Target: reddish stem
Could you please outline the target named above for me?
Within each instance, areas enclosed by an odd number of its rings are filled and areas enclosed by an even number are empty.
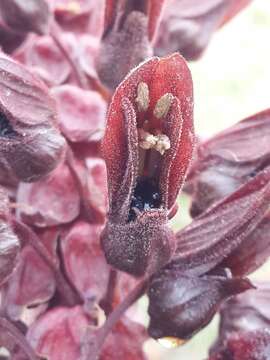
[[[12,218],[11,220],[13,228],[19,238],[24,244],[28,244],[32,246],[35,250],[41,257],[49,267],[53,273],[55,278],[57,289],[68,307],[69,306],[73,306],[77,304],[82,302],[81,298],[77,292],[73,287],[67,280],[62,273],[60,269],[57,261],[53,258],[40,239],[30,227],[16,219]]]
[[[50,31],[50,35],[53,40],[60,51],[69,64],[72,70],[74,76],[79,87],[83,88],[84,89],[88,89],[88,81],[86,77],[78,64],[75,63],[62,41],[61,36],[61,31],[58,25],[55,21],[56,20],[52,19]]]
[[[16,326],[6,319],[2,317],[0,317],[0,329],[1,333],[2,331],[10,336],[14,342],[16,344],[24,351],[27,356],[29,360],[38,360],[38,358],[35,354],[32,348],[28,342],[23,334],[18,330]],[[8,344],[0,344],[6,346],[8,347]],[[11,351],[12,353],[12,349],[8,349]]]
[[[90,328],[86,336],[84,343],[82,347],[82,352],[80,360],[98,360],[103,345],[107,337],[113,328],[120,319],[127,309],[137,301],[144,293],[147,287],[148,283],[148,278],[138,283],[136,287],[130,292],[123,302],[118,305],[108,317],[106,321],[103,326],[94,332]]]
[[[103,300],[101,302],[101,306],[103,309],[106,315],[110,314],[112,312],[113,308],[113,304],[115,293],[117,282],[117,272],[115,269],[111,268],[109,278],[107,290]]]

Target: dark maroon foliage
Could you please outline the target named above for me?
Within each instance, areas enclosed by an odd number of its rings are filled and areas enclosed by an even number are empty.
[[[76,0],[0,0],[0,331],[0,347],[9,350],[11,360],[147,360],[142,347],[149,335],[155,339],[170,338],[178,345],[190,339],[208,324],[217,312],[221,315],[219,337],[210,351],[210,360],[264,360],[270,358],[269,349],[269,285],[254,284],[246,277],[264,264],[270,255],[270,147],[270,109],[249,117],[207,141],[198,144],[194,155],[195,138],[193,126],[193,85],[186,59],[194,59],[200,56],[216,30],[226,23],[248,4],[250,0],[165,0]],[[184,187],[192,199],[191,215],[194,219],[189,225],[176,233],[171,229],[169,220],[178,213],[177,196]],[[144,294],[148,294],[150,322],[148,329],[134,321],[136,307],[124,312]],[[152,57],[153,52],[166,56]]]

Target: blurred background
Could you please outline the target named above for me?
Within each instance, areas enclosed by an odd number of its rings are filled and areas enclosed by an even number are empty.
[[[250,5],[214,35],[210,44],[200,60],[190,63],[194,83],[195,121],[196,132],[201,138],[205,139],[246,117],[251,115],[270,106],[270,0],[255,0]],[[177,349],[166,349],[153,340],[149,340],[146,345],[146,351],[150,360],[202,360],[207,359],[208,349],[215,339],[218,325],[218,317],[216,317],[209,326],[188,343]],[[183,194],[179,200],[181,208],[177,215],[172,222],[174,229],[179,230],[191,220],[188,215],[189,199]],[[264,266],[251,277],[258,279],[270,279],[270,262]],[[147,299],[143,299],[144,304]]]

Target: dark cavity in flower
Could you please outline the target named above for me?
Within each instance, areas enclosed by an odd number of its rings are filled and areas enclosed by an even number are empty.
[[[14,136],[15,134],[15,132],[9,122],[5,114],[1,112],[0,113],[0,137],[7,137]]]
[[[138,180],[131,203],[129,215],[129,221],[135,220],[136,216],[136,210],[141,211],[146,211],[152,209],[159,208],[161,204],[161,198],[159,188],[154,179],[143,177]]]

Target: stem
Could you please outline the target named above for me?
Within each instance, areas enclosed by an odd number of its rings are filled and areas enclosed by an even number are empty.
[[[79,65],[75,63],[70,54],[63,43],[61,37],[61,31],[58,25],[55,21],[56,20],[52,19],[50,31],[50,35],[53,40],[60,51],[69,64],[72,70],[74,76],[79,87],[83,88],[84,89],[88,89],[88,83],[87,79],[81,69]]]
[[[89,196],[87,184],[86,171],[83,180],[76,168],[74,153],[70,147],[68,147],[66,154],[66,163],[76,183],[79,193],[84,214],[88,222],[93,223],[101,223],[104,221],[103,216],[101,216],[93,209],[92,209],[91,205],[88,200]]]
[[[38,360],[38,359],[34,352],[32,348],[24,336],[16,327],[16,326],[6,319],[2,317],[0,317],[0,328],[4,333],[6,332],[11,337],[15,344],[19,345],[19,346],[25,353],[28,356],[29,360]]]
[[[100,355],[101,349],[107,337],[113,328],[120,319],[127,309],[137,301],[144,293],[147,287],[148,283],[148,277],[139,283],[128,295],[123,302],[119,304],[109,316],[103,326],[100,328],[93,334],[93,330],[89,329],[89,331],[86,336],[86,338],[82,347],[82,354],[80,360],[98,360]]]
[[[12,218],[11,220],[14,230],[20,239],[23,243],[31,245],[41,257],[49,267],[53,273],[55,278],[57,289],[65,301],[68,306],[73,306],[77,304],[82,302],[79,295],[71,285],[66,279],[59,268],[57,261],[55,261],[40,239],[30,227],[16,219]]]
[[[117,272],[115,269],[111,268],[110,271],[108,285],[107,289],[106,294],[102,301],[101,300],[101,305],[106,315],[109,315],[112,311],[113,307],[113,303],[115,292],[116,287],[117,283]]]

